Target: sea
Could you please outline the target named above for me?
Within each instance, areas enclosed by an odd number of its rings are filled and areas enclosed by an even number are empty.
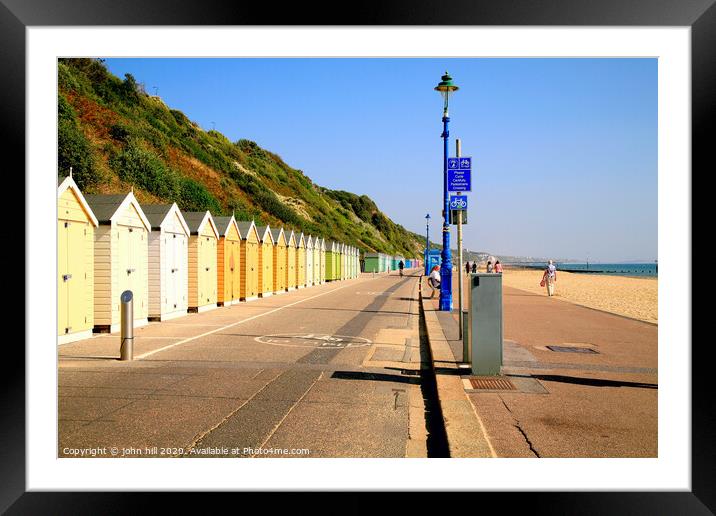
[[[649,277],[658,277],[658,264],[654,263],[565,263],[555,262],[558,271],[592,274],[626,276]],[[513,264],[531,268],[537,268],[541,269],[546,268],[546,262],[529,262],[531,263]]]

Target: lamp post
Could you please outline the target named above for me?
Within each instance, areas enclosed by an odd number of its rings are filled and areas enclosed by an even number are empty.
[[[429,213],[425,215],[426,221],[426,253],[428,252],[430,247],[429,238],[429,225],[430,215]]]
[[[446,70],[441,81],[434,89],[440,93],[444,100],[444,109],[442,118],[443,126],[443,132],[441,136],[444,141],[443,180],[443,226],[442,239],[443,247],[441,255],[441,277],[439,307],[440,311],[452,311],[452,266],[450,246],[449,209],[448,178],[447,170],[448,150],[448,143],[449,133],[448,128],[449,120],[448,109],[450,96],[460,88],[453,84],[451,77]]]

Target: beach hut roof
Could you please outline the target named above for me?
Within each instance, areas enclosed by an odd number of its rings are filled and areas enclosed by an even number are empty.
[[[301,247],[301,242],[303,242],[303,247],[305,247],[306,243],[306,239],[304,234],[302,231],[296,238],[296,245],[297,247]]]
[[[294,231],[290,229],[290,233],[288,230],[286,233],[286,237],[287,243],[288,245],[292,245],[292,247],[296,247],[296,235]],[[292,239],[293,240],[293,244],[291,244]]]
[[[188,226],[181,211],[176,203],[172,204],[160,204],[144,205],[142,208],[151,226],[152,230],[159,229],[166,219],[173,213],[177,213],[181,224],[187,235],[191,233]]]
[[[61,183],[58,188],[58,199],[67,189],[72,190],[79,202],[83,210],[92,222],[94,226],[98,226],[99,224],[97,219],[92,209],[71,176],[67,176]]]
[[[227,235],[232,224],[236,225],[238,234],[240,238],[244,238],[244,237],[233,215],[231,216],[227,216],[213,217],[216,226],[218,231],[221,236],[225,236]]]
[[[111,224],[114,217],[117,213],[124,211],[129,205],[133,205],[137,211],[142,222],[149,232],[152,227],[132,191],[127,194],[113,194],[107,195],[101,194],[87,195],[86,200],[100,225],[106,225]]]
[[[273,245],[275,242],[272,235],[271,229],[268,224],[265,226],[257,226],[257,228],[260,240],[263,243],[266,238],[268,237]]]
[[[192,235],[195,235],[200,233],[206,223],[209,223],[217,238],[219,238],[219,233],[215,223],[209,211],[203,212],[185,212],[184,217]]]
[[[314,246],[314,241],[312,236],[310,235],[309,235],[306,240],[306,247],[309,248],[313,248]]]
[[[273,238],[274,243],[278,243],[282,234],[283,234],[285,239],[288,240],[288,239],[285,232],[283,228],[274,228],[270,230]]]
[[[248,234],[252,231],[252,227],[256,231],[256,226],[254,221],[235,221],[239,230],[239,232],[242,238],[243,239],[247,238]]]

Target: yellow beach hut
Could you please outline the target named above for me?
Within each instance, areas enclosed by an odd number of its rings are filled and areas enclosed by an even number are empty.
[[[128,194],[110,195],[87,195],[86,199],[97,219],[99,225],[95,231],[94,252],[94,332],[118,332],[120,325],[120,295],[128,289],[133,292],[133,305],[134,327],[148,324],[148,237],[151,230],[151,226],[133,193]]]
[[[160,321],[186,315],[188,307],[188,244],[190,232],[185,220],[176,203],[171,204],[144,205],[143,209],[153,231],[149,234],[148,255],[149,320]]]
[[[67,176],[58,186],[58,268],[58,343],[61,344],[91,337],[94,324],[94,243],[95,229],[98,225],[98,221],[89,205],[71,176]]]
[[[320,239],[319,255],[320,261],[320,284],[326,283],[326,263],[327,257],[325,237]]]
[[[287,267],[287,242],[286,235],[283,228],[272,229],[271,232],[274,242],[273,265],[273,293],[280,294],[287,292],[287,278],[288,274]]]
[[[233,214],[231,217],[213,217],[219,234],[217,250],[217,305],[226,306],[239,302],[240,298],[241,272],[241,234]]]
[[[240,266],[241,270],[240,275],[240,301],[250,301],[258,298],[259,292],[259,255],[260,239],[257,228],[253,221],[237,221],[239,232],[242,237],[241,246]]]
[[[306,259],[305,263],[306,279],[306,286],[309,287],[314,285],[314,271],[313,262],[314,246],[313,239],[310,234],[306,239]]]
[[[219,234],[212,216],[208,210],[204,212],[184,212],[185,219],[190,230],[190,234],[188,250],[188,311],[193,313],[206,311],[216,308],[218,295],[217,288],[217,250]]]
[[[304,233],[299,233],[296,238],[296,260],[297,282],[297,288],[305,288],[306,284],[306,243]]]
[[[297,285],[296,253],[296,234],[292,231],[286,234],[287,240],[287,263],[286,267],[287,275],[287,291],[295,290]]]
[[[257,228],[260,239],[259,254],[259,297],[267,297],[273,295],[273,265],[274,243],[270,227],[266,225]]]

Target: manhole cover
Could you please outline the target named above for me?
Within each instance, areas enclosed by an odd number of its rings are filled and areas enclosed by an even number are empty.
[[[508,378],[494,377],[473,377],[468,380],[474,389],[481,390],[516,390],[516,388],[512,382]]]
[[[550,345],[552,346],[545,346],[552,351],[559,352],[581,353],[594,354],[599,354],[599,352],[593,349],[584,347],[564,346],[556,346]]]
[[[283,334],[273,334],[256,337],[254,341],[272,345],[292,347],[325,348],[342,348],[367,346],[373,343],[370,340],[365,338],[351,336],[322,334],[311,333],[307,334],[291,333],[285,333]]]

